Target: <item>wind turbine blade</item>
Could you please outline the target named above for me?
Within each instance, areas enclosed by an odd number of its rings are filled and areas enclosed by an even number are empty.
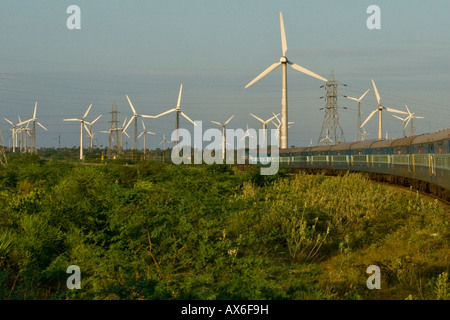
[[[222,124],[216,121],[211,121],[211,122],[220,126],[222,126]]]
[[[124,131],[126,130],[131,123],[133,121],[134,117],[131,117],[127,125],[125,126]]]
[[[70,119],[63,119],[63,121],[80,121],[81,119],[72,118]]]
[[[144,130],[142,133],[141,131],[141,135],[140,133],[137,138],[139,139],[145,132]]]
[[[122,129],[125,125],[127,120],[127,117],[125,117],[122,127]]]
[[[83,119],[87,116],[92,106],[92,104],[90,104],[90,105],[82,118]]]
[[[141,117],[146,118],[152,118],[150,119],[156,118],[154,116],[146,115],[140,115]]]
[[[180,112],[183,117],[184,117],[193,124],[196,125],[196,123],[192,120],[185,114],[182,112]]]
[[[328,80],[324,78],[319,75],[318,75],[311,71],[298,65],[294,63],[292,63],[291,66],[293,68],[296,70],[311,76],[316,78],[325,82],[329,81]]]
[[[408,119],[405,124],[404,127],[405,128],[406,128],[412,118],[408,118]]]
[[[384,107],[388,112],[403,114],[409,114],[406,112],[390,108]]]
[[[265,121],[260,118],[256,116],[251,113],[249,114],[251,115],[258,120],[263,123],[265,123],[263,122]]]
[[[287,49],[287,45],[285,31],[284,23],[281,11],[280,14],[280,22],[281,38],[282,46],[283,56],[287,55],[286,54]]]
[[[142,124],[143,128],[144,132],[146,128],[145,127],[144,121],[141,119]]]
[[[404,119],[395,115],[391,115],[394,117],[400,120],[404,121],[407,119]],[[409,121],[409,120],[408,119],[408,121]]]
[[[227,125],[231,120],[234,116],[233,114],[224,124],[225,125]]]
[[[180,107],[181,100],[182,90],[182,83],[180,86],[179,94],[177,102],[177,107],[175,108],[179,109]]]
[[[84,122],[83,125],[89,136],[93,137],[93,136],[88,128]]]
[[[362,128],[371,118],[372,117],[373,117],[378,110],[379,109],[375,109],[366,119],[360,127]]]
[[[278,62],[273,64],[265,70],[259,75],[255,78],[249,83],[244,87],[247,88],[249,87],[274,70],[281,65],[281,62]]]
[[[364,97],[370,90],[369,88],[357,101],[360,102]]]
[[[415,117],[413,118],[424,119],[424,117],[423,117]]]
[[[122,132],[129,138],[130,138],[128,134],[124,131]]]
[[[11,124],[13,127],[14,125],[11,121],[6,118],[4,118],[4,120]]]
[[[353,100],[359,102],[359,100],[358,99],[353,97],[345,96],[347,98],[351,100]]]
[[[273,111],[273,114],[277,120],[280,125],[281,123],[281,122],[278,117],[279,114],[275,114]]]
[[[37,124],[45,130],[48,131],[47,128],[44,127],[41,123],[37,122]]]
[[[164,115],[172,112],[177,111],[174,107],[173,109],[171,109],[162,113],[158,115],[153,117],[153,118],[157,118]]]
[[[103,115],[99,115],[95,120],[90,123],[93,124]]]
[[[21,125],[27,124],[32,121],[34,120],[32,119],[31,119],[24,121],[20,122],[17,124],[15,125],[19,126],[23,126]]]
[[[35,102],[35,106],[33,115],[33,119],[37,118],[36,117],[37,106],[37,102]]]
[[[377,88],[373,79],[371,80],[373,85],[376,97],[378,104],[379,106],[380,104],[380,96],[378,92]]]
[[[271,122],[275,125],[277,129],[281,126],[281,123],[276,124],[273,120]]]
[[[128,96],[127,94],[126,97],[132,110],[134,115],[137,114],[134,108],[132,103],[131,102],[131,101]]]
[[[405,103],[405,106],[407,110],[409,115],[411,115],[411,113],[407,105]]]
[[[155,133],[148,131],[147,132],[148,134],[157,135]]]
[[[266,121],[264,122],[268,123],[269,122],[276,117],[278,116],[276,115],[275,115]]]

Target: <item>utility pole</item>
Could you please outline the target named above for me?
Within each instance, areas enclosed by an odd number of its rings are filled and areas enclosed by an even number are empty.
[[[318,142],[319,145],[324,145],[335,144],[340,143],[345,141],[343,131],[341,126],[339,122],[338,107],[337,99],[338,95],[338,85],[347,86],[340,83],[335,80],[334,72],[331,71],[329,79],[326,84],[321,86],[321,88],[325,88],[326,92],[325,96],[319,98],[325,98],[326,104],[324,108],[320,108],[320,110],[325,109],[325,114]],[[344,109],[348,109],[345,106]]]
[[[115,101],[112,106],[111,117],[111,126],[109,131],[108,140],[109,144],[108,145],[107,158],[111,158],[113,153],[117,156],[120,148],[119,144],[120,144],[118,133],[118,116],[117,105]],[[112,141],[115,141],[114,147],[113,145]]]

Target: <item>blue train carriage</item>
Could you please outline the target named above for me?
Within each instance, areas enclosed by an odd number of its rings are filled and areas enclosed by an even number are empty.
[[[386,174],[393,174],[392,163],[392,153],[391,144],[397,139],[390,139],[386,140],[378,140],[373,142],[370,146],[372,154],[368,155],[369,161],[368,171],[372,172],[376,172]]]
[[[331,166],[333,169],[340,170],[351,170],[351,160],[352,158],[350,152],[350,147],[356,142],[344,142],[331,146],[330,148],[331,162]]]
[[[359,141],[352,144],[349,149],[349,153],[351,157],[350,163],[352,170],[359,171],[368,171],[371,166],[371,160],[372,152],[371,145],[375,142],[380,140],[376,139],[370,139],[372,140]]]
[[[308,166],[310,168],[321,168],[325,169],[329,168],[331,164],[330,159],[330,155],[329,151],[331,146],[329,145],[324,145],[320,146],[317,146],[311,147],[308,153],[309,153]]]
[[[279,153],[280,161],[280,165],[286,167],[298,167],[302,162],[306,162],[306,156],[302,156],[302,152],[308,148],[302,147],[298,147],[300,148],[292,148],[280,149]]]
[[[436,132],[415,136],[411,143],[411,149],[413,152],[411,155],[411,163],[412,177],[420,180],[427,181],[445,189],[450,190],[450,155],[449,151],[450,145],[450,129],[447,129]]]

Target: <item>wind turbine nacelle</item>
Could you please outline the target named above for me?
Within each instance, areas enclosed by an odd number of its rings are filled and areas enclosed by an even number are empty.
[[[287,63],[288,62],[287,58],[283,56],[283,57],[280,58],[280,62],[283,63]]]

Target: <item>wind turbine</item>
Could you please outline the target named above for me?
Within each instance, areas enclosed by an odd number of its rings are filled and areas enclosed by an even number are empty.
[[[414,118],[422,119],[425,117],[418,117],[413,115],[416,113],[411,113],[410,110],[406,104],[405,105],[405,106],[408,112],[410,121],[410,134],[412,137],[415,133],[414,126],[413,122]]]
[[[380,96],[379,94],[376,86],[374,80],[372,80],[372,82],[374,89],[376,97],[378,103],[378,107],[369,115],[360,127],[362,128],[373,116],[378,110],[379,114],[379,122],[378,139],[382,139],[382,110],[384,109],[389,112],[397,113],[402,114],[408,114],[405,112],[394,109],[382,106],[380,102]]]
[[[279,140],[280,134],[281,122],[277,115],[276,116],[274,112],[273,114],[274,114],[276,119],[278,122],[278,124],[276,124],[272,119],[272,123],[276,126],[277,130],[277,133],[276,133]],[[288,122],[288,128],[290,128],[289,124],[293,124],[296,122]]]
[[[89,125],[89,129],[86,128],[88,132],[90,139],[90,147],[92,150],[93,146],[93,139],[94,135],[93,128],[93,124],[103,115],[99,115],[96,119],[91,122],[85,121],[85,123]]]
[[[361,122],[362,112],[361,114],[361,109],[360,105],[362,100],[366,94],[371,90],[369,88],[359,99],[352,97],[350,97],[345,95],[343,96],[351,100],[358,102],[358,112],[357,125],[357,129],[356,140],[358,141],[362,141]]]
[[[252,115],[252,116],[263,124],[263,130],[264,138],[263,145],[266,145],[267,135],[267,130],[266,132],[267,126],[267,124],[270,122],[280,114],[275,115],[267,120],[264,120],[258,117],[251,113],[249,114]]]
[[[226,141],[225,134],[226,125],[229,123],[234,116],[233,114],[229,119],[222,124],[222,123],[215,121],[211,121],[211,122],[220,126],[222,126],[222,159],[225,160]]]
[[[144,159],[146,159],[146,135],[149,134],[155,135],[155,133],[151,132],[146,130],[145,125],[143,120],[141,120],[142,122],[143,130],[139,136],[137,138],[139,139],[143,134],[144,147],[143,145],[144,149]]]
[[[329,136],[329,131],[327,128],[326,135],[323,139],[322,138],[319,142],[319,144],[323,144],[321,143],[328,145],[330,144],[328,143],[333,143],[332,139]]]
[[[15,149],[17,145],[16,124],[15,124],[11,121],[6,118],[4,118],[4,120],[11,124],[12,128],[11,130],[12,130],[13,149],[14,154],[15,153]]]
[[[176,112],[176,122],[175,129],[177,130],[179,129],[179,126],[180,114],[189,121],[193,124],[196,125],[195,122],[190,119],[186,114],[182,112],[180,108],[181,102],[182,89],[182,85],[181,83],[180,87],[178,99],[176,108],[173,108],[158,115],[153,117],[153,118],[157,118],[170,113],[172,112]],[[178,130],[177,133],[177,134],[175,142],[178,142],[179,138],[178,137]]]
[[[81,119],[75,118],[67,119],[63,119],[63,121],[79,121],[80,123],[80,160],[83,160],[83,126],[85,130],[89,132],[85,123],[85,118],[88,114],[92,106],[92,104],[91,103],[85,113]]]
[[[125,117],[124,121],[121,127],[116,129],[120,131],[120,148],[123,152],[123,134],[125,134],[129,139],[129,135],[126,133],[125,129],[125,125],[127,121],[127,117]]]
[[[323,81],[327,82],[328,80],[316,74],[309,70],[289,61],[286,56],[287,46],[284,24],[282,14],[280,11],[280,23],[281,35],[282,51],[283,55],[280,59],[280,61],[275,63],[270,66],[259,75],[246,85],[245,88],[249,87],[271,72],[277,68],[281,65],[282,67],[281,108],[281,147],[282,149],[287,148],[288,144],[288,132],[287,128],[288,118],[287,95],[287,64],[290,64],[292,68],[296,70]]]
[[[394,117],[402,121],[403,123],[403,137],[404,137],[408,136],[406,134],[406,129],[407,125],[409,122],[411,118],[409,117],[411,116],[405,117],[407,118],[402,118],[398,116],[395,115],[391,115]]]
[[[137,150],[137,119],[138,117],[147,118],[154,118],[153,116],[145,115],[138,114],[135,109],[131,101],[128,96],[127,94],[126,97],[132,110],[133,114],[133,115],[128,123],[125,127],[124,129],[125,131],[134,119],[134,129],[133,146],[134,150]]]
[[[37,109],[37,102],[35,102],[34,113],[33,111],[33,116],[32,118],[21,122],[16,125],[19,125],[20,126],[27,123],[27,127],[28,125],[28,123],[32,122],[31,135],[30,134],[31,140],[31,146],[32,152],[37,152],[36,137],[36,124],[37,124],[42,128],[47,131],[47,127],[46,129],[41,123],[37,121],[36,115]]]

